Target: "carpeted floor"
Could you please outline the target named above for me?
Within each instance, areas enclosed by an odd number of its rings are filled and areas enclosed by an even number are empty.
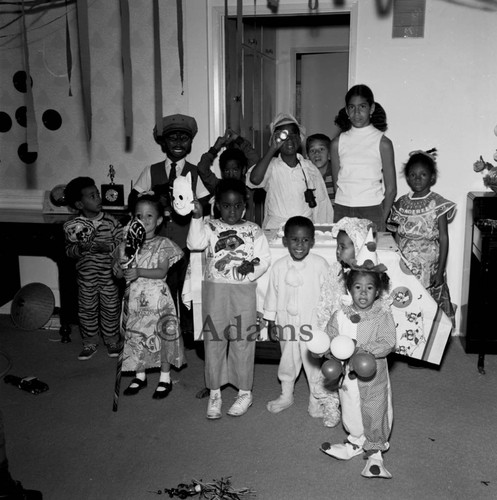
[[[326,429],[319,420],[310,419],[306,411],[308,394],[304,377],[297,384],[295,405],[275,416],[265,409],[266,402],[279,394],[275,364],[256,364],[254,404],[244,417],[208,421],[205,417],[207,399],[195,399],[195,394],[203,385],[203,363],[193,351],[188,351],[189,366],[173,375],[177,382],[170,396],[162,401],[151,400],[159,373],[149,374],[149,386],[135,397],[121,397],[118,413],[111,412],[116,360],[108,358],[102,346],[93,359],[83,362],[76,360],[82,345],[77,337],[70,344],[61,344],[56,330],[22,331],[13,327],[7,315],[0,317],[0,350],[12,359],[10,374],[21,376],[33,375],[50,385],[49,391],[35,396],[4,383],[0,383],[0,408],[4,414],[11,473],[27,487],[41,490],[47,500],[112,499],[135,500],[159,498],[156,491],[195,479],[211,480],[231,475],[234,487],[251,486],[261,500],[341,499],[497,499],[497,357],[486,357],[486,375],[479,375],[476,366],[476,355],[466,355],[458,338],[453,338],[440,369],[410,369],[404,361],[393,361],[391,369],[394,403],[394,424],[390,451],[385,454],[385,464],[393,475],[391,480],[361,478],[360,473],[365,463],[361,456],[346,462],[336,461],[318,450],[323,441],[340,442],[346,437],[342,428]],[[223,390],[224,412],[228,409],[236,392],[233,388]],[[6,368],[6,360],[0,356],[0,373]],[[121,390],[129,384],[130,376],[124,376]]]

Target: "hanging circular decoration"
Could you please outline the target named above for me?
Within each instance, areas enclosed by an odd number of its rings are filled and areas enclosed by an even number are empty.
[[[15,115],[16,120],[20,126],[25,127],[27,126],[27,110],[26,106],[21,106],[16,110]]]
[[[62,122],[62,118],[60,114],[56,111],[52,109],[48,109],[43,113],[42,117],[42,121],[46,128],[50,130],[58,130],[61,126]]]
[[[38,154],[37,152],[28,152],[27,145],[27,143],[24,143],[19,146],[18,151],[18,155],[21,160],[22,161],[27,164],[31,164],[35,162],[37,160]]]
[[[27,91],[26,80],[27,82],[27,76],[25,71],[19,71],[14,74],[13,78],[13,82],[14,86],[19,92],[26,93]],[[31,77],[30,78],[31,88],[33,85],[33,81]]]
[[[4,112],[0,112],[0,132],[4,133],[9,131],[11,129],[12,125],[12,120],[9,114],[8,114]]]

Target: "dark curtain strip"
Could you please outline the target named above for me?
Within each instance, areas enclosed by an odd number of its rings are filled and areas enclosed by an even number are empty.
[[[178,47],[178,51],[180,71],[180,75],[182,90],[182,96],[184,93],[184,56],[183,33],[183,13],[182,0],[177,0],[177,27]]]
[[[123,82],[123,107],[124,119],[125,141],[125,150],[129,151],[132,145],[133,125],[132,92],[132,67],[131,58],[130,35],[130,23],[129,4],[128,0],[120,0],[121,28],[121,48],[122,60]]]
[[[243,0],[237,0],[237,21],[236,44],[236,56],[238,65],[237,78],[237,93],[240,97],[239,115],[238,119],[239,131],[243,136],[246,136],[246,132],[244,128],[244,103],[243,80],[243,55],[242,51],[243,35]]]
[[[92,115],[91,92],[91,65],[89,45],[89,34],[88,9],[87,0],[77,0],[77,11],[78,29],[79,45],[80,59],[83,106],[87,136],[87,140],[91,142],[92,130]]]
[[[72,55],[70,35],[68,16],[67,0],[66,0],[65,5],[65,19],[66,41],[66,63],[68,79],[69,89],[69,96],[72,96],[71,82],[72,72]]]
[[[31,80],[29,58],[29,50],[27,40],[26,23],[25,17],[24,0],[22,4],[21,33],[22,45],[23,51],[24,67],[26,75],[26,129],[27,151],[31,153],[38,153],[37,125],[34,107],[34,101]]]
[[[162,123],[162,85],[161,62],[160,30],[159,7],[158,0],[153,0],[153,23],[154,45],[154,77],[155,99],[155,118],[157,134],[158,136],[162,135],[163,128]]]

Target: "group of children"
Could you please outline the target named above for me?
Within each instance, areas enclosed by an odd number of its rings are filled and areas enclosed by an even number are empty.
[[[345,107],[335,119],[344,131],[332,141],[320,133],[307,139],[308,161],[299,153],[305,131],[290,114],[278,115],[272,124],[269,151],[259,160],[245,140],[229,129],[205,155],[197,168],[185,161],[197,128],[193,119],[180,115],[163,118],[163,133],[153,132],[167,157],[163,163],[143,171],[128,202],[133,217],[143,222],[146,238],[131,266],[124,265],[125,230],[112,216],[103,213],[99,191],[90,178],[77,178],[66,186],[66,199],[95,230],[91,240],[67,242],[67,254],[77,259],[80,323],[84,347],[79,359],[89,359],[96,351],[99,328],[110,356],[117,356],[124,340],[124,370],[136,374],[123,394],[134,395],[147,385],[146,370],[159,367],[160,379],[152,398],[163,399],[172,391],[170,369],[186,363],[177,294],[166,280],[181,260],[187,266],[189,251],[207,250],[208,262],[202,286],[202,329],[205,351],[205,380],[208,391],[207,419],[219,419],[222,415],[221,387],[230,383],[239,391],[227,414],[239,418],[253,403],[255,341],[260,337],[261,323],[257,317],[256,292],[258,278],[270,269],[263,314],[271,338],[280,341],[281,357],[277,373],[282,388],[279,397],[267,403],[268,412],[278,413],[292,406],[295,383],[303,366],[309,387],[308,413],[333,428],[341,421],[349,434],[344,444],[322,444],[321,450],[334,458],[347,460],[364,452],[368,458],[363,477],[392,477],[383,464],[382,452],[388,450],[392,419],[391,393],[386,356],[395,349],[395,327],[388,303],[388,274],[377,258],[372,234],[373,230],[395,229],[399,248],[419,280],[443,302],[442,308],[451,314],[445,271],[448,248],[447,224],[454,217],[455,205],[430,190],[437,176],[434,152],[414,152],[403,169],[411,192],[395,201],[396,185],[392,142],[383,135],[387,117],[368,87],[360,85],[347,92]],[[355,377],[353,363],[343,363],[344,376],[339,388],[329,388],[320,368],[324,360],[306,347],[313,328],[324,329],[331,339],[341,334],[354,340],[357,352],[372,354],[377,362],[375,375],[366,380]],[[195,195],[191,214],[183,219],[171,212],[170,190],[174,177],[194,171],[192,188]],[[332,264],[311,252],[315,239],[315,222],[332,222],[337,245],[336,261]],[[263,228],[247,218],[247,188],[263,187],[267,192]],[[273,263],[264,229],[282,228],[288,255]],[[126,281],[120,329],[118,325],[121,312],[115,278]],[[211,172],[211,163],[224,146],[220,159],[221,180]],[[181,290],[185,269],[181,269],[176,285]],[[334,213],[329,194],[336,193]]]

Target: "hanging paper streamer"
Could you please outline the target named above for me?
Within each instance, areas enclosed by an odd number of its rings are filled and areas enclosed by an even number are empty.
[[[26,123],[27,153],[37,153],[38,151],[37,126],[34,107],[34,102],[31,81],[29,58],[29,51],[27,42],[27,38],[25,18],[25,2],[22,0],[22,7],[21,32],[22,40],[24,64],[26,75]]]
[[[80,58],[83,107],[87,137],[90,142],[92,133],[92,116],[91,93],[91,66],[90,61],[89,38],[88,7],[87,0],[77,0],[77,16],[78,24],[79,46]]]
[[[68,14],[67,4],[67,0],[66,0],[65,4],[66,8],[65,18],[66,32],[66,62],[68,79],[69,87],[69,96],[72,96],[71,82],[72,70],[72,57],[71,44],[69,27]]]
[[[128,151],[131,149],[133,130],[132,92],[132,68],[130,42],[130,24],[129,5],[128,0],[120,0],[121,26],[121,49],[122,59],[123,81],[123,108],[124,114],[125,144],[125,150]]]
[[[237,21],[236,44],[236,51],[238,64],[237,85],[237,94],[241,96],[239,111],[239,129],[244,137],[247,135],[244,126],[244,100],[243,77],[243,57],[242,53],[243,33],[243,0],[237,0]]]
[[[183,86],[184,80],[184,57],[183,34],[183,17],[182,0],[177,0],[177,25],[178,47],[178,51],[180,70],[180,75],[182,90],[182,95],[184,94],[184,90]]]
[[[153,0],[153,23],[154,45],[154,78],[155,100],[155,117],[157,136],[161,136],[163,131],[162,116],[162,80],[161,57],[160,34],[160,28],[159,9],[158,0]]]

